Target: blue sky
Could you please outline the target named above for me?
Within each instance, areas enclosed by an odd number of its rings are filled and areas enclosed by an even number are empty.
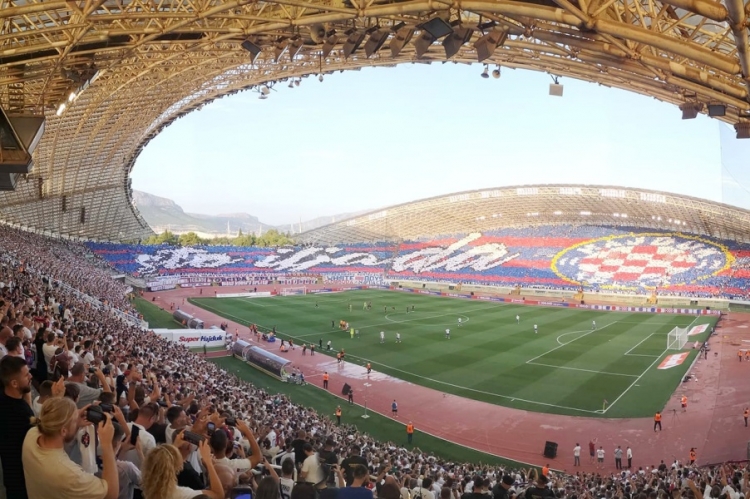
[[[175,122],[146,147],[133,169],[133,188],[176,200],[187,212],[213,214],[247,212],[270,224],[290,223],[320,216],[376,208],[456,191],[519,184],[560,183],[604,184],[655,189],[722,201],[722,185],[722,146],[718,122],[705,117],[683,121],[678,108],[644,96],[564,78],[564,98],[548,96],[550,75],[504,68],[500,79],[480,79],[481,65],[412,64],[391,68],[372,68],[328,75],[321,84],[313,75],[291,90],[282,82],[267,100],[259,100],[256,93],[246,92],[222,99]],[[750,205],[749,141],[726,141],[724,167],[733,171],[734,179],[724,175],[726,183],[738,182],[727,201]]]

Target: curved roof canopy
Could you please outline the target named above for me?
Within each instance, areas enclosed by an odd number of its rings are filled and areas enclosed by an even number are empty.
[[[741,0],[528,0],[0,0],[0,103],[9,114],[47,115],[46,132],[34,154],[35,169],[11,192],[0,193],[0,219],[65,234],[115,240],[139,238],[152,232],[132,205],[128,175],[142,147],[173,120],[217,97],[243,89],[317,73],[407,62],[478,62],[547,72],[556,77],[570,77],[633,91],[681,106],[684,113],[709,112],[749,133],[750,50],[748,46],[747,9]]]
[[[667,230],[750,243],[750,211],[696,198],[647,190],[603,186],[539,185],[489,189],[456,193],[394,206],[324,226],[295,236],[299,242],[326,245],[346,243],[410,240],[422,237],[484,231],[501,228],[570,224],[617,226]]]

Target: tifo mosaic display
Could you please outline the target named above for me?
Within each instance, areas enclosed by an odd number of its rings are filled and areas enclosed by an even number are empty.
[[[435,280],[467,283],[569,289],[578,288],[643,292],[657,288],[662,293],[712,297],[747,297],[750,286],[750,245],[698,237],[686,234],[605,227],[550,226],[521,229],[504,229],[479,233],[452,235],[399,243],[353,244],[329,247],[242,248],[222,246],[188,247],[121,245],[90,243],[89,248],[121,271],[143,276],[235,276],[252,275],[256,277],[296,274],[329,276],[359,274],[368,276],[368,280]]]

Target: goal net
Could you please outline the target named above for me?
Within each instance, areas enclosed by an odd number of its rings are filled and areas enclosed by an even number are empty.
[[[669,332],[668,337],[667,350],[679,350],[683,349],[688,339],[688,328],[684,328],[675,327],[673,330]]]
[[[298,295],[302,295],[306,294],[306,287],[302,286],[304,287],[292,287],[282,288],[281,293],[279,293],[283,296]]]

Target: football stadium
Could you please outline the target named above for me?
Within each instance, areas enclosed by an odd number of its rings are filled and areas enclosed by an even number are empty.
[[[120,1],[4,0],[0,2],[0,372],[0,498],[269,499],[586,499],[744,499],[750,490],[750,209],[655,188],[541,182],[452,192],[358,213],[284,237],[284,244],[147,244],[156,234],[135,205],[131,173],[148,145],[176,121],[224,97],[248,91],[265,101],[283,86],[294,89],[310,76],[321,83],[333,73],[406,64],[480,64],[483,80],[513,68],[549,74],[549,96],[562,98],[564,77],[651,97],[674,108],[683,120],[713,118],[733,140],[750,138],[750,5],[738,0],[583,1],[424,0]],[[246,126],[252,156],[265,146],[255,133],[264,116]],[[196,139],[206,150],[222,145]]]

